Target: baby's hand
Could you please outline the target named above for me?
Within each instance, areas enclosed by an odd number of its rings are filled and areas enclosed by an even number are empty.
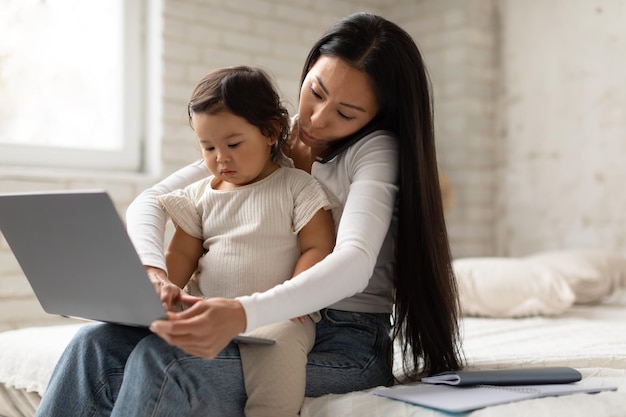
[[[302,324],[304,324],[306,319],[306,316],[300,316],[296,318],[295,318],[290,319],[293,321],[297,320],[298,321]]]

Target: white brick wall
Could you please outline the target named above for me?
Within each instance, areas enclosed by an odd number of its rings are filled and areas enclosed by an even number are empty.
[[[435,125],[440,168],[448,177],[453,192],[453,205],[447,213],[448,229],[454,257],[490,255],[497,251],[494,245],[494,233],[496,186],[494,171],[497,152],[495,102],[497,83],[497,44],[496,40],[497,18],[494,0],[426,0],[417,2],[406,0],[395,3],[389,17],[404,28],[413,36],[421,50],[432,81],[435,112]]]
[[[219,67],[242,64],[260,66],[268,70],[274,77],[290,111],[296,112],[299,87],[299,78],[303,63],[311,44],[336,19],[352,12],[365,9],[376,12],[367,2],[326,0],[321,2],[297,1],[253,1],[237,0],[216,6],[209,2],[187,0],[183,1],[164,1],[164,13],[163,87],[164,135],[160,143],[164,173],[171,172],[185,163],[199,157],[186,117],[186,104],[195,85],[209,70]]]

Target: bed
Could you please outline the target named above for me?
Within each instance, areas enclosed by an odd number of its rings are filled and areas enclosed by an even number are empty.
[[[455,261],[463,317],[460,322],[464,354],[468,369],[499,369],[516,367],[569,366],[578,369],[584,375],[580,384],[618,387],[616,391],[529,400],[481,409],[467,414],[472,417],[519,416],[626,416],[626,275],[626,260],[623,256],[603,251],[568,251],[537,254],[522,258],[466,258]],[[0,416],[32,416],[58,357],[66,344],[81,324],[27,328],[0,333]],[[369,390],[307,399],[300,414],[304,417],[377,416],[411,417],[446,416],[441,412],[373,395]],[[396,356],[395,366],[401,362]]]

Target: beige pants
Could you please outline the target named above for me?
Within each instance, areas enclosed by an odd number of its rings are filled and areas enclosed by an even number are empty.
[[[276,345],[264,345],[239,343],[240,352],[246,390],[248,398],[245,409],[245,417],[293,417],[298,416],[304,399],[305,392],[307,355],[313,347],[315,340],[315,324],[321,318],[318,312],[306,317],[304,325],[296,320],[289,320],[265,326],[245,335],[275,339]]]

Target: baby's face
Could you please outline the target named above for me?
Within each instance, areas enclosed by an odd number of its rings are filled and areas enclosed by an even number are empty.
[[[197,113],[192,115],[192,125],[201,147],[204,160],[208,168],[218,180],[213,185],[219,189],[231,188],[249,184],[263,179],[275,169],[276,165],[272,162],[270,156],[274,139],[263,135],[257,127],[249,123],[243,118],[226,111],[222,111],[216,114]]]

